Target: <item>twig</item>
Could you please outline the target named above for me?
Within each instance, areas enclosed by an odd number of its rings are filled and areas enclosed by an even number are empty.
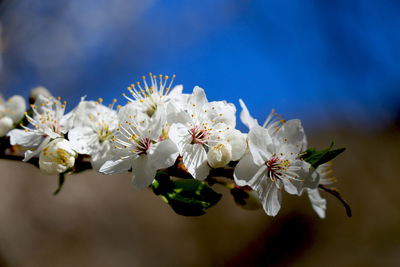
[[[335,189],[328,188],[323,185],[319,185],[318,187],[327,192],[333,195],[334,196],[342,203],[346,210],[346,213],[348,217],[352,217],[352,213],[350,205],[342,198],[339,192]]]
[[[0,153],[0,159],[13,160],[17,161],[21,161],[25,158],[23,156],[15,155],[9,155]],[[39,168],[39,159],[37,158],[33,158],[28,161],[27,162]]]

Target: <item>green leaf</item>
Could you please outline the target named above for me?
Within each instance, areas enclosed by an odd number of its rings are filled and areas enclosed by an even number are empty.
[[[205,214],[205,210],[215,205],[221,199],[222,195],[216,192],[204,182],[194,179],[190,179],[171,181],[167,173],[157,173],[155,180],[152,185],[153,190],[156,195],[161,195],[165,202],[169,204],[176,213],[185,216],[199,216]]]
[[[65,181],[65,173],[60,173],[59,176],[59,185],[55,192],[54,191],[53,195],[57,195],[60,192]]]
[[[315,148],[310,148],[300,157],[304,160],[309,163],[315,168],[316,168],[320,165],[329,161],[333,159],[340,154],[345,151],[346,148],[344,148],[332,149],[334,145],[334,142],[332,142],[329,148],[320,151],[316,151]]]

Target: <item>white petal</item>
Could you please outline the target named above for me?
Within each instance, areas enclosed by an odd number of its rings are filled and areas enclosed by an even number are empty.
[[[206,97],[206,95],[203,89],[197,86],[194,87],[192,95],[189,96],[189,107],[192,108],[194,104],[194,106],[197,114],[199,114],[203,108],[203,107],[208,101]]]
[[[41,140],[42,140],[42,134],[38,134],[34,132],[29,131],[25,133],[25,130],[17,129],[13,129],[6,135],[10,137],[10,144],[13,145],[20,145],[26,147],[32,147],[37,146],[39,145]]]
[[[78,127],[71,129],[68,133],[68,138],[71,142],[72,146],[78,153],[83,154],[91,154],[91,150],[92,151],[90,147],[93,143],[97,141],[97,135],[92,128],[88,127]]]
[[[260,168],[260,166],[255,164],[253,160],[253,158],[251,154],[247,154],[242,158],[236,166],[234,170],[234,178],[236,183],[240,186],[248,186],[252,187],[256,185],[255,184],[252,179]]]
[[[72,128],[73,124],[73,122],[75,115],[74,111],[72,111],[67,114],[63,116],[60,122],[61,128],[61,132],[65,134]]]
[[[114,159],[106,161],[101,167],[99,171],[99,172],[107,174],[115,174],[127,172],[132,166],[132,162],[133,158],[131,157],[120,159],[119,157],[115,157]]]
[[[255,164],[260,165],[264,163],[264,162],[268,160],[271,154],[269,151],[271,151],[272,142],[272,138],[271,137],[266,129],[256,125],[250,129],[248,136],[248,142],[250,151],[254,158]]]
[[[295,154],[300,153],[305,151],[307,147],[307,142],[304,130],[301,124],[300,120],[296,119],[294,120],[290,120],[283,124],[281,128],[277,131],[276,137],[281,146],[283,151],[289,151]]]
[[[295,194],[300,196],[302,194],[303,190],[303,182],[295,180],[291,180],[283,178],[282,181],[284,185],[285,191],[291,194],[295,195]]]
[[[266,213],[270,216],[274,216],[279,212],[281,205],[281,192],[277,187],[274,182],[268,179],[266,179],[261,183],[260,187],[257,191],[261,202]]]
[[[319,173],[314,170],[310,164],[304,161],[298,160],[293,162],[292,161],[292,165],[300,166],[300,170],[296,172],[299,176],[299,178],[304,180],[303,183],[303,188],[308,188],[312,189],[317,188],[320,178]]]
[[[184,124],[189,123],[191,122],[191,118],[189,114],[184,110],[182,106],[179,106],[179,104],[175,102],[172,101],[167,104],[167,122],[171,125],[173,125],[175,123],[179,123]]]
[[[177,101],[177,100],[179,101],[182,96],[183,86],[184,85],[177,85],[175,86],[169,91],[168,96],[171,100]]]
[[[210,169],[208,165],[207,164],[207,155],[205,150],[202,146],[201,144],[187,144],[183,149],[183,162],[189,173],[196,179],[203,180],[208,176]]]
[[[321,218],[325,218],[326,204],[326,200],[320,196],[319,191],[318,189],[309,189],[307,190],[310,201],[314,210],[318,215]]]
[[[203,109],[207,110],[208,118],[211,120],[217,119],[217,122],[222,122],[230,126],[231,127],[235,127],[236,123],[236,108],[232,103],[228,103],[225,101],[212,101],[214,102],[207,103]]]
[[[133,160],[132,169],[132,185],[141,190],[147,187],[151,184],[154,179],[157,170],[152,166],[151,165],[147,155],[142,155],[137,158]]]
[[[94,170],[99,171],[99,170],[105,162],[109,160],[114,157],[114,153],[113,152],[112,147],[109,141],[103,141],[105,142],[101,143],[96,151],[92,151],[91,156],[91,163]]]
[[[168,135],[171,141],[173,141],[177,146],[180,153],[182,154],[183,150],[183,148],[186,144],[190,142],[189,139],[188,131],[188,127],[180,123],[174,123],[170,128]]]
[[[38,148],[36,150],[32,151],[30,150],[26,151],[24,156],[25,156],[23,160],[24,162],[28,161],[33,157],[39,154],[47,145],[50,141],[50,137],[46,137],[42,142]]]
[[[242,100],[243,99],[239,99],[240,106],[242,107],[242,111],[240,115],[240,118],[243,124],[245,124],[249,129],[254,126],[258,125],[258,124],[257,120],[252,117],[251,116],[245,104]]]
[[[151,151],[149,155],[149,159],[151,162],[152,166],[154,166],[156,170],[171,167],[169,166],[175,165],[174,164],[176,160],[179,155],[179,152],[177,147],[171,140],[167,139],[167,140],[162,141],[152,146],[155,146],[154,150]]]

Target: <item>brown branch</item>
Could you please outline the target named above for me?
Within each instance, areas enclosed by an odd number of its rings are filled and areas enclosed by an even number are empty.
[[[24,158],[25,157],[17,155],[13,155],[1,154],[0,152],[0,159],[11,160],[18,161],[22,161]],[[39,159],[37,158],[33,158],[28,161],[25,163],[29,163],[39,168]]]
[[[340,194],[336,189],[332,189],[320,184],[318,187],[327,192],[333,195],[334,196],[342,203],[346,210],[346,213],[348,217],[352,217],[352,213],[350,205],[342,198]]]

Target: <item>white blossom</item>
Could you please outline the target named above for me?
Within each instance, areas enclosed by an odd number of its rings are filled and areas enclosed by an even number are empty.
[[[167,76],[159,75],[158,80],[156,75],[149,73],[150,80],[150,84],[147,83],[145,75],[142,78],[144,83],[137,82],[136,86],[133,84],[127,88],[131,95],[131,97],[129,97],[124,94],[122,95],[127,98],[132,107],[136,108],[150,117],[151,117],[156,113],[167,113],[167,104],[172,101],[179,103],[185,103],[187,99],[187,95],[182,94],[183,86],[179,85],[172,87],[175,76],[174,74],[171,79],[168,83],[169,77]]]
[[[210,169],[207,163],[207,153],[208,149],[221,143],[227,140],[226,136],[235,126],[235,106],[224,101],[208,102],[204,90],[196,86],[188,99],[188,103],[184,106],[176,107],[172,104],[169,105],[170,108],[168,121],[171,125],[169,132],[169,138],[176,144],[183,159],[183,163],[190,174],[197,179],[204,179],[208,176]]]
[[[41,172],[48,175],[52,175],[62,173],[70,169],[74,166],[76,153],[73,149],[70,142],[63,138],[57,138],[52,141],[45,146],[40,154],[39,159],[39,165]]]
[[[259,126],[256,120],[253,119],[245,108],[243,108],[241,119],[251,128],[248,135],[249,154],[243,157],[235,168],[234,175],[235,182],[240,186],[249,186],[257,192],[260,200],[266,213],[271,216],[275,216],[279,211],[281,204],[281,190],[284,190],[291,194],[301,195],[305,188],[315,188],[318,184],[318,176],[314,171],[309,163],[303,161],[300,156],[305,150],[307,143],[304,131],[299,120],[293,120],[286,122],[280,119],[277,121],[273,120],[274,114],[270,115],[263,127]],[[242,101],[242,107],[245,107]]]
[[[38,155],[41,151],[50,141],[52,139],[63,137],[69,130],[71,122],[73,116],[73,112],[64,115],[66,102],[62,103],[60,102],[60,98],[56,99],[52,97],[47,97],[39,96],[35,104],[30,106],[33,112],[33,117],[29,116],[25,111],[25,115],[32,126],[31,128],[21,125],[24,129],[13,129],[7,134],[10,138],[10,145],[20,145],[24,147],[37,147],[35,151],[30,150],[26,151],[24,161],[27,161],[34,156]],[[37,106],[36,103],[40,103],[40,107]]]
[[[75,111],[75,115],[73,121],[73,128],[68,133],[68,137],[72,145],[77,152],[81,154],[87,154],[91,156],[91,163],[94,170],[98,171],[103,164],[113,156],[111,140],[113,136],[113,132],[117,127],[118,124],[117,119],[117,112],[113,110],[113,106],[117,100],[114,99],[112,104],[107,107],[101,104],[103,100],[100,97],[99,101],[81,101]]]
[[[179,154],[176,145],[169,139],[160,138],[165,121],[165,116],[158,116],[151,120],[147,115],[139,111],[131,105],[126,105],[119,110],[119,123],[113,142],[116,156],[112,159],[104,163],[99,172],[107,174],[122,173],[132,169],[132,183],[136,188],[141,189],[151,185],[157,170],[170,167],[174,164]]]

